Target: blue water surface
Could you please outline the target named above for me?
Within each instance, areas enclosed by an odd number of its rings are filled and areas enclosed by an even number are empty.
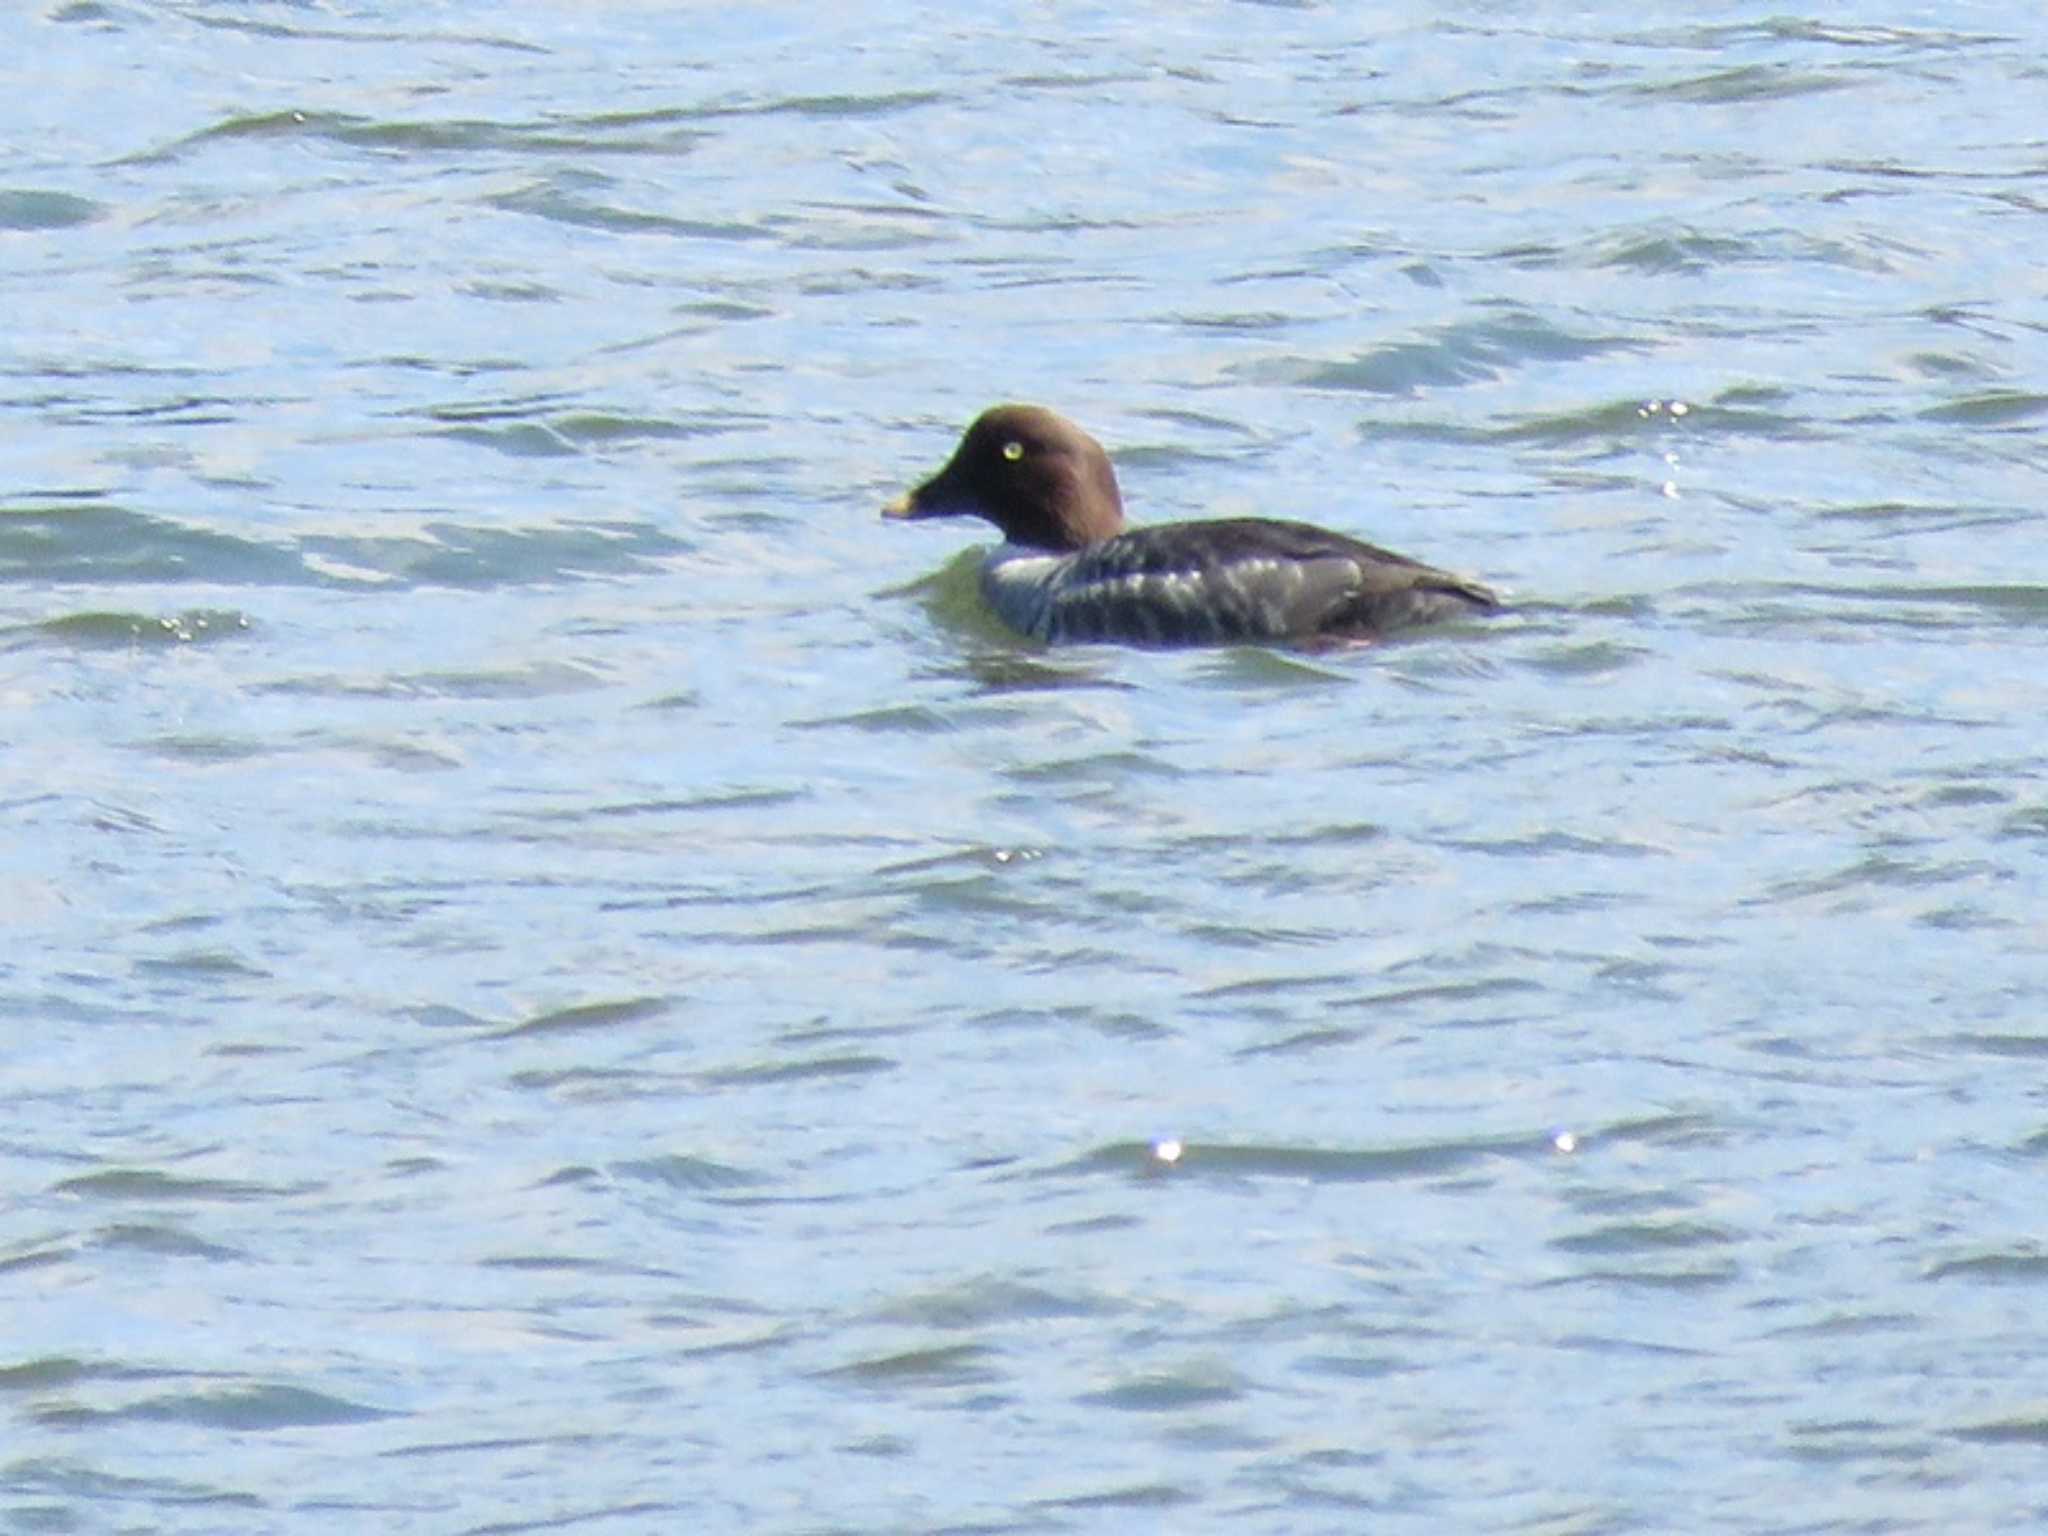
[[[15,86],[0,104],[0,1051],[0,1528],[25,1531],[2010,1532],[2048,1519],[2044,1230],[2048,647],[2043,16],[2016,4],[1898,8],[1860,21],[1765,6],[1215,6],[707,7],[82,0],[0,19]],[[1134,517],[1302,516],[1489,580],[1514,599],[1505,618],[1349,652],[1039,650],[995,626],[974,591],[983,527],[882,524],[880,503],[937,465],[975,412],[1005,398],[1056,406],[1110,446]]]

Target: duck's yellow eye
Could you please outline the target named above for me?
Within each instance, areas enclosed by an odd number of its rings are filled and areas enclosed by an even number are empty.
[[[1002,449],[1003,456],[1006,460],[1014,462],[1020,460],[1024,454],[1024,447],[1021,442],[1013,440],[1005,443]]]

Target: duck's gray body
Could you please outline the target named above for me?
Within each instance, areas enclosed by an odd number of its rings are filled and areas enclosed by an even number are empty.
[[[1361,638],[1412,625],[1488,611],[1498,604],[1485,588],[1304,523],[1263,520],[1234,520],[1170,525],[1130,531],[1066,556],[1006,543],[991,554],[981,570],[981,591],[998,616],[1019,632],[1050,643],[1115,641],[1158,646],[1301,641],[1312,638]]]

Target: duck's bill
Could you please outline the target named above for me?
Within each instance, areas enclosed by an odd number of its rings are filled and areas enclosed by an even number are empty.
[[[980,508],[971,494],[964,494],[941,474],[890,501],[881,509],[884,519],[909,520],[976,513]]]

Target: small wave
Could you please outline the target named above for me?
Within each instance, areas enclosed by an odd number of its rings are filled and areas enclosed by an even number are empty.
[[[766,1182],[762,1176],[748,1170],[711,1159],[679,1154],[630,1161],[617,1165],[617,1173],[625,1178],[662,1185],[677,1192],[710,1193],[756,1187]]]
[[[1921,411],[1919,415],[1922,420],[1963,425],[1993,427],[2011,426],[2030,421],[2048,412],[2048,395],[2011,391],[1997,391],[1975,395]]]
[[[63,503],[36,504],[0,510],[0,581],[30,584],[87,583],[212,583],[266,585],[303,585],[315,579],[292,550],[137,512],[107,501],[82,499]]]
[[[1750,65],[1712,71],[1678,80],[1637,86],[1633,89],[1641,96],[1693,104],[1718,105],[1766,101],[1851,89],[1860,83],[1856,78],[1774,65]]]
[[[32,1415],[41,1423],[74,1427],[111,1421],[147,1421],[175,1423],[245,1432],[254,1432],[365,1423],[395,1417],[391,1412],[307,1389],[284,1385],[259,1385],[223,1390],[169,1393],[117,1408],[50,1407]]]
[[[237,610],[193,609],[170,615],[154,615],[125,611],[91,611],[69,614],[21,625],[0,627],[0,652],[35,646],[50,646],[84,650],[125,649],[144,650],[214,643],[244,636],[253,628],[250,616]]]
[[[265,1199],[289,1193],[282,1187],[241,1180],[184,1177],[152,1169],[116,1168],[61,1180],[55,1187],[58,1193],[95,1199],[125,1201],[169,1201],[236,1202]]]
[[[871,1388],[974,1385],[998,1379],[992,1363],[997,1357],[995,1351],[978,1344],[958,1344],[915,1349],[862,1359],[818,1373],[819,1379],[834,1380]]]
[[[27,231],[48,231],[69,228],[94,222],[105,216],[105,205],[91,199],[60,192],[38,189],[0,189],[0,230]]]
[[[1409,396],[1428,390],[1493,381],[1528,364],[1575,361],[1615,352],[1648,351],[1649,342],[1619,335],[1594,335],[1572,332],[1538,315],[1516,311],[1446,326],[1421,339],[1388,343],[1340,360],[1282,356],[1264,359],[1232,369],[1256,383],[1291,385],[1305,389]]]
[[[624,234],[653,234],[691,240],[750,241],[773,239],[776,231],[765,223],[692,219],[631,209],[602,199],[598,194],[609,184],[608,179],[586,171],[564,172],[551,178],[487,198],[488,205],[503,211],[527,214],[561,224]]]

